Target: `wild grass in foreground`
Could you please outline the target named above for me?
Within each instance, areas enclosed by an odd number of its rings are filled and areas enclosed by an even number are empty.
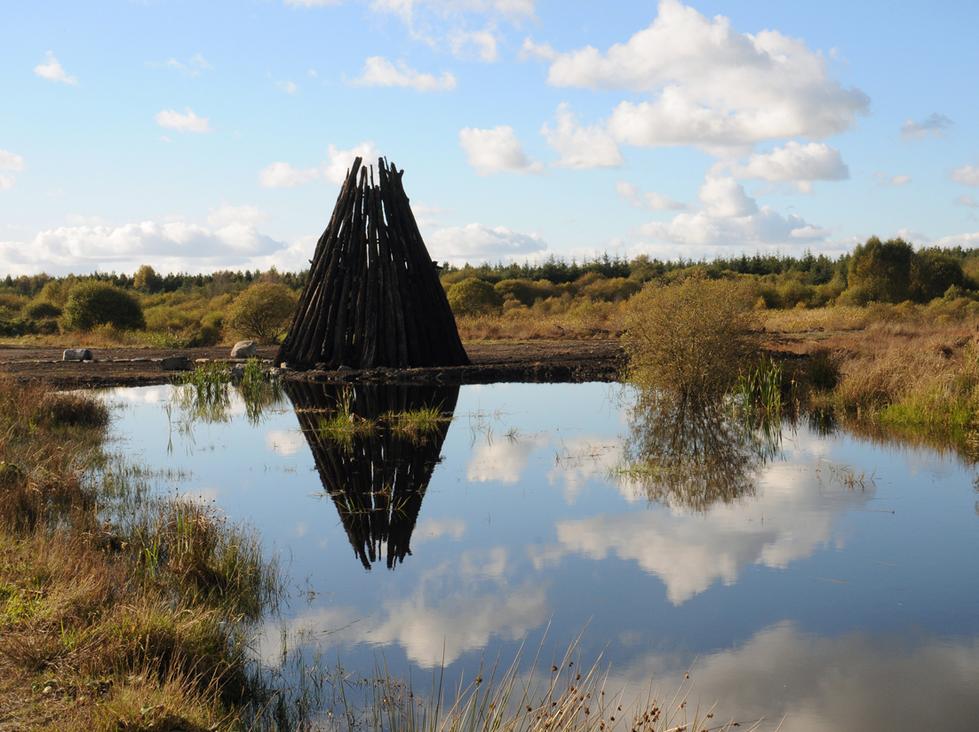
[[[85,395],[48,393],[39,388],[1,381],[0,390],[0,719],[19,729],[231,729],[239,717],[238,706],[254,693],[247,669],[247,621],[261,612],[275,591],[275,568],[263,559],[256,540],[248,531],[225,524],[213,509],[192,502],[149,497],[132,485],[137,499],[125,501],[126,482],[139,474],[110,470],[105,493],[100,478],[108,463],[100,446],[109,415],[103,402]]]
[[[657,701],[650,690],[631,694],[608,688],[608,670],[599,662],[582,665],[576,643],[572,643],[551,663],[542,662],[543,643],[526,669],[522,651],[518,652],[507,667],[498,663],[479,668],[470,678],[447,679],[444,669],[435,669],[429,681],[431,693],[417,693],[411,682],[392,676],[387,666],[378,665],[370,676],[354,675],[341,666],[324,670],[305,668],[298,662],[295,670],[303,681],[291,699],[280,698],[278,707],[268,709],[280,729],[304,729],[424,732],[488,732],[502,729],[511,732],[542,732],[555,729],[570,732],[607,732],[611,730],[631,730],[637,732],[700,732],[757,728],[758,723],[723,719],[713,707],[701,708],[689,702],[694,685],[689,673],[674,691]]]

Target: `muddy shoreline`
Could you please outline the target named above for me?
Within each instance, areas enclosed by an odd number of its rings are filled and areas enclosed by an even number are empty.
[[[290,379],[331,382],[476,384],[507,382],[548,382],[559,383],[597,381],[609,382],[619,380],[625,357],[617,340],[608,339],[586,340],[479,341],[465,344],[472,364],[462,367],[397,369],[283,371],[283,377]],[[163,358],[184,357],[192,363],[201,360],[228,360],[228,347],[182,349],[120,348],[92,349],[93,360],[84,362],[63,362],[61,348],[26,346],[0,346],[0,372],[21,381],[36,381],[62,389],[153,385],[172,382],[180,372],[163,369]],[[260,348],[258,356],[271,362],[277,352],[275,347]]]

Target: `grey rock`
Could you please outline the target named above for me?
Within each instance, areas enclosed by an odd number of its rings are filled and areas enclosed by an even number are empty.
[[[191,360],[185,356],[173,356],[169,357],[166,357],[161,360],[161,369],[165,371],[181,371],[190,370],[192,366]]]
[[[234,359],[245,359],[255,357],[257,354],[257,346],[254,340],[244,340],[236,343],[233,347],[231,351],[230,357]]]
[[[66,362],[79,362],[88,360],[92,360],[92,354],[91,350],[82,348],[72,348],[64,350],[62,360]]]

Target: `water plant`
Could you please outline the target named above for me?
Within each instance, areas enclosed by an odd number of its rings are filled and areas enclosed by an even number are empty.
[[[767,354],[753,364],[744,367],[739,374],[733,390],[736,404],[748,413],[755,414],[768,419],[781,419],[783,404],[783,365]]]
[[[413,409],[397,412],[390,412],[382,416],[382,421],[395,432],[414,440],[421,440],[435,433],[451,420],[451,416],[444,413],[440,406],[430,405]]]

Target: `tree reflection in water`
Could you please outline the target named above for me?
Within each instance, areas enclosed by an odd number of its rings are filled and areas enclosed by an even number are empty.
[[[630,417],[630,433],[625,445],[624,462],[618,473],[650,500],[702,511],[719,501],[727,503],[754,493],[754,481],[757,469],[780,452],[782,426],[776,421],[757,420],[740,413],[729,401],[711,401],[693,400],[651,390],[637,390]]]
[[[338,385],[288,382],[285,386],[313,455],[323,488],[333,501],[354,551],[366,570],[383,558],[388,568],[392,569],[411,553],[410,542],[425,492],[440,454],[458,398],[459,386],[381,385]],[[396,416],[421,412],[434,409],[443,415],[422,431],[409,431],[399,427]],[[341,440],[320,428],[324,418],[334,418],[339,414],[364,428],[352,429]]]

